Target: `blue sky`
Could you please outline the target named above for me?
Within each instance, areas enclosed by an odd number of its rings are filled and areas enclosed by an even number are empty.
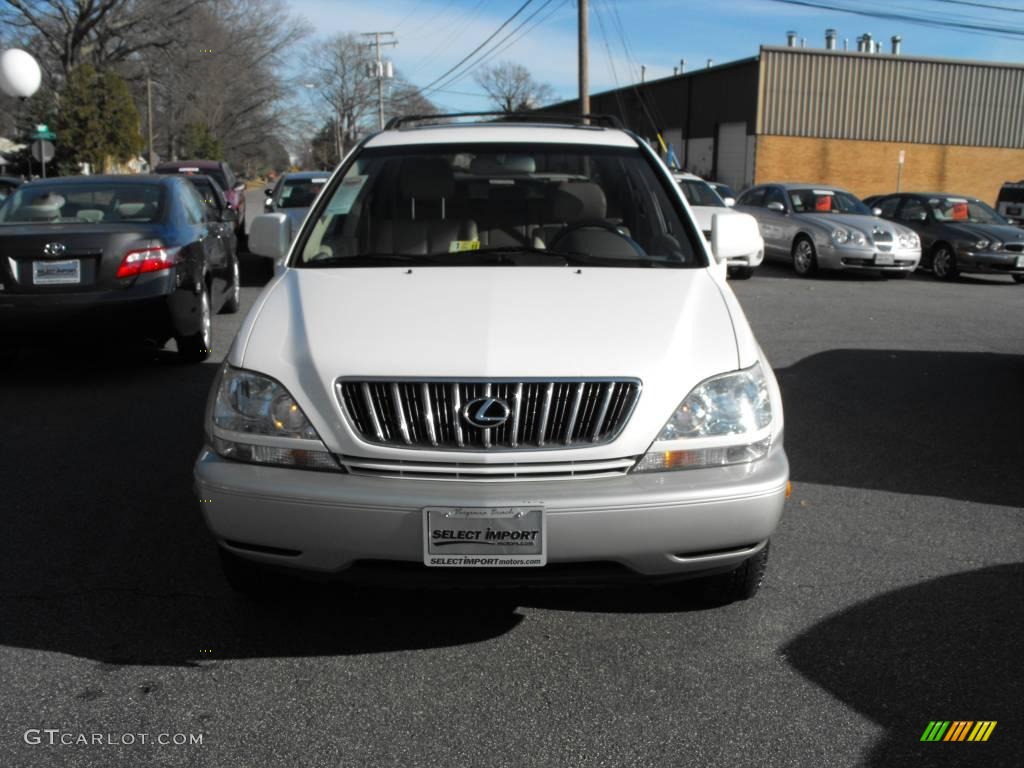
[[[1004,31],[1002,36],[974,33],[965,29],[938,28],[902,19],[881,19],[808,7],[775,0],[590,0],[591,91],[595,92],[639,81],[641,65],[645,65],[647,79],[667,76],[685,58],[687,70],[703,67],[710,58],[717,64],[754,56],[761,44],[783,45],[787,30],[795,30],[812,47],[824,47],[824,29],[837,28],[840,48],[845,37],[853,50],[858,36],[868,31],[888,49],[891,35],[902,36],[903,54],[1011,62],[1024,62],[1024,35],[1012,31],[1024,29],[1024,0],[975,0],[975,4],[944,0],[839,0],[842,4],[867,10],[992,26]],[[519,0],[289,0],[292,11],[309,19],[320,36],[343,32],[394,31],[400,45],[386,52],[407,79],[422,87],[432,82],[480,44],[523,4]],[[510,60],[527,66],[536,78],[551,85],[560,98],[574,98],[576,91],[576,0],[535,0],[493,40],[496,44],[536,10],[540,13],[507,40],[485,63]],[[484,109],[488,103],[470,73],[427,95],[445,110]]]

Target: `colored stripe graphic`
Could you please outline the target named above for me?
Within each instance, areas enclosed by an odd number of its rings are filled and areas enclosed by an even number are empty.
[[[978,721],[973,730],[968,738],[969,741],[987,741],[998,721]]]
[[[973,725],[973,721],[954,721],[944,740],[945,741],[963,741],[969,731],[969,727]]]
[[[923,741],[940,741],[950,725],[950,721],[930,721],[920,740]]]

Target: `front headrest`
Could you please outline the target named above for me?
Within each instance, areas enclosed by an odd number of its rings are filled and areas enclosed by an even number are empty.
[[[454,176],[451,166],[445,158],[411,158],[403,161],[399,172],[399,185],[400,193],[405,199],[436,200],[452,196],[454,189]]]
[[[593,182],[563,182],[558,184],[551,197],[550,205],[552,221],[561,222],[573,222],[587,220],[604,219],[607,211],[607,203],[605,195],[601,187]]]
[[[535,172],[536,166],[534,158],[528,155],[480,155],[473,158],[470,164],[470,172],[476,175],[526,174]]]

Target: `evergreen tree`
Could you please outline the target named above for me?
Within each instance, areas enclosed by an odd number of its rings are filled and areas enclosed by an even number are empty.
[[[223,144],[215,136],[208,126],[200,122],[192,122],[186,126],[182,142],[182,157],[190,159],[219,160],[223,159],[224,155]]]

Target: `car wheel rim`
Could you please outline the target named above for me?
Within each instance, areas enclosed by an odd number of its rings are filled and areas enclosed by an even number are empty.
[[[946,250],[942,248],[935,256],[933,262],[933,267],[935,274],[939,277],[945,277],[949,274],[950,260],[950,253]]]
[[[240,297],[240,271],[237,258],[236,257],[233,267],[233,281],[232,300],[237,303]]]
[[[811,245],[804,240],[797,244],[795,261],[797,271],[803,273],[809,270],[812,260]]]

